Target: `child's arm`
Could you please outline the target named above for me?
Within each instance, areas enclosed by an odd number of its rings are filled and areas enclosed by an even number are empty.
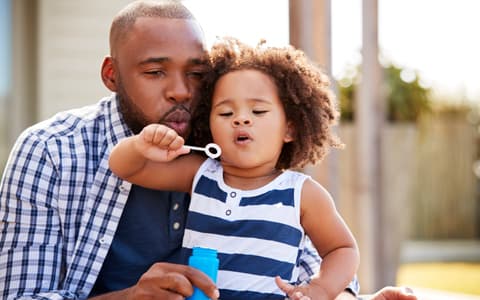
[[[333,299],[345,289],[354,276],[357,270],[359,262],[359,252],[354,238],[349,229],[337,211],[330,195],[325,189],[313,180],[307,180],[304,184],[302,192],[301,209],[301,223],[306,233],[310,238],[322,258],[321,266],[319,274],[315,275],[309,284],[304,286],[294,287],[282,282],[277,278],[277,282],[282,289],[287,292],[291,299],[300,299],[296,294],[306,296],[312,299]]]
[[[190,192],[194,176],[196,172],[205,158],[194,154],[179,156],[183,154],[187,154],[190,150],[183,147],[185,141],[175,131],[163,125],[157,124],[153,124],[145,127],[140,134],[126,138],[119,142],[112,150],[109,160],[110,169],[119,177],[135,184],[149,188],[165,190],[173,190],[177,191]]]

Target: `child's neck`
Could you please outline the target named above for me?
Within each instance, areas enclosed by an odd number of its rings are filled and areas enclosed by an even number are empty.
[[[238,173],[229,171],[224,169],[223,175],[223,179],[226,184],[231,187],[244,190],[253,190],[264,186],[272,181],[282,173],[282,171],[277,169],[273,169],[268,172],[262,172],[262,174],[255,174],[245,172]]]

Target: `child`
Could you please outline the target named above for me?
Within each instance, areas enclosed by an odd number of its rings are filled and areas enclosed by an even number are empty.
[[[183,146],[185,141],[174,130],[159,124],[149,125],[138,135],[127,138],[114,147],[110,159],[110,169],[120,177],[133,183],[150,188],[190,192],[191,200],[183,243],[185,250],[197,246],[218,249],[220,263],[218,283],[221,299],[284,299],[285,293],[292,299],[334,299],[348,284],[357,270],[359,256],[355,240],[336,210],[330,195],[321,185],[308,176],[289,169],[302,167],[308,163],[315,163],[322,159],[330,147],[342,146],[330,131],[338,116],[326,76],[307,59],[303,52],[290,47],[280,48],[265,47],[264,43],[252,48],[232,38],[217,43],[211,50],[211,71],[205,75],[201,95],[192,123],[201,125],[192,129],[196,145],[204,146],[212,141],[220,146],[222,153],[217,161],[195,153],[186,155],[190,150]],[[321,271],[306,285],[296,286],[289,284],[297,281],[297,262],[307,234],[322,257]]]

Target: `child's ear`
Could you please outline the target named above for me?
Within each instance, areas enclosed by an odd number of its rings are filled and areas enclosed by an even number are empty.
[[[283,141],[284,139],[284,143],[288,143],[293,141],[294,139],[295,133],[295,129],[292,123],[293,122],[288,122],[287,125],[287,129]]]

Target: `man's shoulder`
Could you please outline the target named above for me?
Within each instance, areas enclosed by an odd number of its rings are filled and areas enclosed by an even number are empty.
[[[78,108],[60,112],[45,120],[33,125],[25,130],[20,137],[26,138],[31,137],[44,141],[52,139],[57,139],[68,138],[76,135],[83,131],[84,133],[97,132],[105,128],[107,120],[110,118],[112,97],[107,97],[94,104]]]

